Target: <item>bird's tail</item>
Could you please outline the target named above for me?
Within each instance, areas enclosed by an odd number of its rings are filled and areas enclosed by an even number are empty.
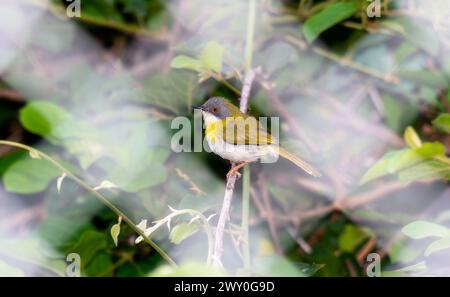
[[[288,160],[292,162],[299,167],[311,175],[316,177],[320,177],[321,173],[305,161],[281,147],[279,147],[279,155]]]

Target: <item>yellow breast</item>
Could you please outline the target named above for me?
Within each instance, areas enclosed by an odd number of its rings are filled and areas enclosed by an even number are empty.
[[[217,138],[220,133],[219,128],[220,124],[219,126],[218,122],[212,122],[207,124],[206,125],[205,133],[205,137],[208,141],[215,142],[216,142]]]

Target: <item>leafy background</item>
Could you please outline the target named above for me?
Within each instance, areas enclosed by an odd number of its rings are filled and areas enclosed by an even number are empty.
[[[380,0],[381,18],[368,17],[367,10],[374,2],[363,1],[257,0],[252,58],[254,67],[261,66],[270,87],[257,83],[250,98],[252,115],[280,116],[282,143],[312,163],[325,175],[319,179],[310,178],[286,162],[252,165],[250,235],[251,271],[242,271],[239,180],[225,243],[224,270],[205,266],[208,243],[204,232],[187,217],[179,217],[152,237],[180,266],[173,269],[146,243],[134,244],[137,234],[125,223],[118,224],[117,216],[69,178],[58,182],[62,172],[43,160],[7,146],[0,146],[0,275],[65,275],[67,254],[80,253],[82,276],[210,275],[366,276],[370,252],[380,255],[382,275],[449,275],[449,194],[450,162],[446,156],[450,146],[450,112],[449,5],[446,1]],[[106,180],[118,187],[98,190],[137,223],[144,218],[150,222],[161,219],[174,209],[194,209],[209,216],[220,211],[228,163],[207,152],[174,153],[171,149],[171,137],[178,131],[170,126],[174,118],[185,115],[193,124],[192,106],[216,94],[237,101],[245,69],[250,1],[214,1],[81,0],[81,18],[66,18],[66,1],[7,0],[0,11],[0,112],[1,138],[30,145],[51,156],[94,188]],[[217,216],[210,220],[212,228],[217,223]]]

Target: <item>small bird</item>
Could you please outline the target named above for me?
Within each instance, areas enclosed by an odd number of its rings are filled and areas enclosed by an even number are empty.
[[[322,175],[309,164],[295,155],[280,146],[278,140],[267,131],[261,127],[261,125],[255,118],[241,112],[239,108],[224,98],[220,97],[212,97],[203,104],[199,106],[195,106],[192,108],[201,110],[205,123],[205,137],[212,151],[223,158],[237,164],[229,170],[227,176],[238,173],[238,170],[247,164],[261,159],[267,157],[280,156],[290,161],[311,175],[317,177]]]

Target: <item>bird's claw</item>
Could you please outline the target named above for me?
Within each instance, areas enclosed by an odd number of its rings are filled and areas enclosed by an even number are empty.
[[[232,167],[227,174],[227,178],[229,178],[233,175],[237,175],[236,176],[238,180],[241,176],[241,175],[238,170],[248,164],[250,162],[243,162],[239,164]]]
[[[233,170],[233,168],[227,173],[226,177],[227,175],[227,178],[230,178],[234,175],[236,175],[236,177],[238,180],[241,176],[241,173],[238,172],[238,170]]]

